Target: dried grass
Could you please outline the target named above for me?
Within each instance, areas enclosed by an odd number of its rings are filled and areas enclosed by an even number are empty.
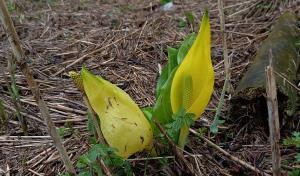
[[[16,2],[17,8],[13,13],[13,17],[17,31],[22,41],[26,53],[31,59],[29,63],[39,84],[45,100],[49,105],[52,118],[58,128],[68,123],[78,132],[64,137],[64,142],[74,164],[78,156],[87,150],[86,111],[80,92],[76,89],[66,74],[70,70],[80,70],[81,66],[85,65],[95,73],[114,83],[131,95],[141,107],[154,105],[154,91],[159,65],[163,65],[166,61],[166,46],[176,46],[185,36],[191,32],[189,28],[180,29],[178,26],[179,18],[184,17],[184,12],[190,10],[194,12],[199,22],[203,8],[208,8],[210,13],[212,32],[212,55],[216,76],[215,92],[207,110],[203,115],[202,121],[196,124],[197,127],[210,124],[218,102],[225,77],[224,72],[222,53],[222,44],[217,5],[217,1],[208,0],[204,1],[175,1],[176,11],[163,12],[156,1],[151,2],[142,0],[98,1],[91,0],[81,5],[79,9],[73,5],[71,0],[54,1],[48,4],[43,1],[33,1],[21,0]],[[3,102],[10,117],[7,131],[0,131],[0,172],[9,166],[12,176],[18,172],[22,175],[35,175],[39,174],[52,175],[65,171],[62,164],[46,130],[32,95],[26,85],[24,77],[16,73],[17,83],[20,88],[21,101],[24,110],[23,114],[28,120],[30,136],[23,136],[18,124],[14,118],[12,102],[6,87],[4,77],[0,74],[0,98]],[[284,10],[291,9],[300,16],[300,4],[295,0],[291,0],[280,3],[272,1],[271,9],[257,6],[264,1],[249,0],[247,1],[225,0],[225,12],[228,50],[231,61],[231,82],[234,87],[251,62],[262,40],[266,38],[274,21]],[[254,128],[248,123],[239,123],[241,120],[227,126],[232,133],[228,133],[229,138],[234,140],[226,141],[217,138],[211,139],[225,149],[232,150],[232,154],[261,168],[266,171],[270,171],[270,147],[267,142],[267,137],[264,129]],[[193,154],[189,159],[198,169],[199,174],[208,175],[229,175],[244,170],[234,163],[229,161],[219,153],[213,151],[195,137],[191,137],[188,147],[189,152]],[[180,167],[160,167],[158,160],[150,160],[147,165],[148,173],[156,174],[161,171],[167,174],[180,173]],[[3,30],[0,29],[0,64],[6,66],[7,57],[11,57],[10,47]],[[145,160],[138,160],[142,155],[131,160],[137,176],[144,173]],[[79,62],[65,69],[67,65],[71,64],[84,55],[88,55]],[[224,116],[229,106],[227,102],[222,110]],[[287,149],[283,159],[293,154]],[[232,148],[231,144],[239,146]],[[61,69],[63,73],[57,74]],[[226,103],[230,97],[226,97]]]

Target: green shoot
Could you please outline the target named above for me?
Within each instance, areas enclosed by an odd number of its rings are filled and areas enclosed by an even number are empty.
[[[93,122],[92,115],[90,111],[88,111],[87,116],[88,121],[87,122],[87,127],[90,138],[89,139],[89,143],[92,144],[97,144],[97,134],[95,126]]]
[[[13,12],[16,8],[16,4],[15,4],[14,0],[8,0],[7,3],[7,7],[9,12]]]
[[[160,4],[162,5],[172,2],[172,0],[160,0]]]
[[[293,145],[297,147],[298,148],[300,148],[300,132],[293,132],[292,137],[290,137],[286,139],[284,139],[283,144],[286,145]]]
[[[20,99],[19,90],[16,83],[15,70],[16,72],[16,64],[14,63],[9,63],[8,65],[9,69],[10,77],[11,84],[10,85],[8,79],[6,79],[7,85],[9,92],[9,93],[12,98],[12,100],[16,110],[15,115],[16,113],[17,118],[21,124],[21,125],[24,135],[25,135],[29,134],[27,132],[28,127],[27,126],[27,122],[25,118],[21,113],[21,104]],[[6,78],[5,74],[4,77]]]
[[[194,124],[194,119],[195,115],[191,113],[187,113],[185,109],[184,108],[180,108],[179,112],[177,114],[173,114],[172,117],[172,118],[174,121],[168,124],[166,124],[167,132],[171,139],[176,143],[177,143],[178,134],[180,130],[183,126],[190,126]]]
[[[7,126],[8,118],[6,113],[5,110],[2,100],[0,98],[0,130],[5,130],[6,126]]]
[[[76,165],[79,171],[79,175],[104,175],[102,170],[99,164],[99,159],[101,159],[104,161],[105,165],[113,169],[113,173],[116,175],[132,175],[132,171],[129,163],[125,160],[124,160],[120,157],[114,154],[115,150],[116,149],[114,149],[102,144],[94,144],[88,152],[82,155],[79,159]]]
[[[195,17],[192,11],[186,11],[185,14],[187,22],[189,23],[192,29],[193,29],[193,28],[195,24]]]
[[[290,137],[286,139],[283,140],[283,144],[287,146],[288,145],[292,145],[296,147],[296,148],[300,148],[300,132],[293,132],[292,137]],[[288,175],[291,176],[298,176],[300,174],[300,170],[298,169],[293,169],[292,171],[288,172]],[[297,153],[295,157],[295,161],[296,163],[300,163],[300,153]]]
[[[293,170],[288,172],[288,175],[291,176],[299,176],[300,174],[300,170],[296,169]]]
[[[182,18],[179,19],[178,27],[181,28],[185,28],[187,24],[186,20],[185,20]]]

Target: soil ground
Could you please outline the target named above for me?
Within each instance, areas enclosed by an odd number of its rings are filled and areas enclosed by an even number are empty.
[[[201,119],[195,125],[193,129],[209,127],[212,122],[219,99],[224,81],[223,52],[217,1],[210,0],[196,1],[175,1],[175,9],[168,11],[163,10],[158,1],[136,0],[84,0],[80,1],[70,0],[17,0],[11,10],[13,20],[18,34],[22,42],[24,51],[29,58],[28,63],[34,72],[34,76],[37,81],[50,110],[52,119],[57,127],[71,127],[74,132],[64,135],[64,144],[75,164],[81,154],[88,150],[88,139],[86,109],[81,95],[67,75],[68,71],[74,70],[79,71],[83,65],[95,73],[114,83],[131,95],[136,102],[142,107],[154,105],[154,91],[159,69],[167,62],[167,55],[166,50],[168,46],[176,47],[190,32],[197,32],[202,13],[205,8],[209,9],[212,33],[212,59],[215,71],[215,89],[211,100]],[[17,70],[16,78],[20,91],[22,107],[22,114],[28,119],[29,129],[29,136],[24,136],[14,115],[15,110],[2,71],[0,77],[0,97],[10,118],[7,129],[0,132],[0,171],[9,169],[10,175],[56,175],[65,171],[44,124],[33,97],[29,90],[23,75]],[[230,82],[234,89],[241,77],[253,60],[255,54],[261,43],[268,35],[275,20],[286,10],[293,10],[300,18],[300,6],[299,1],[288,0],[283,3],[268,2],[257,0],[225,0],[226,30],[229,56],[232,61],[231,70],[232,76]],[[205,137],[238,158],[249,163],[267,173],[271,173],[270,150],[268,139],[267,117],[255,117],[245,114],[233,118],[226,116],[230,108],[230,94],[225,99],[225,105],[222,110],[222,116],[226,121],[219,134],[214,137],[205,132]],[[238,163],[233,161],[191,134],[186,149],[191,155],[187,156],[191,163],[195,165],[200,175],[260,175],[245,168]],[[173,159],[164,164],[158,159],[147,160],[143,158],[146,154],[138,154],[129,160],[136,175],[181,175],[186,172]],[[8,58],[13,56],[4,31],[0,28],[0,65],[6,68]],[[179,26],[180,21],[185,18],[186,11],[194,12],[196,18],[194,26],[187,25],[183,27]],[[287,163],[288,167],[296,152],[294,148],[282,147],[283,160]],[[298,124],[297,118],[293,123]]]

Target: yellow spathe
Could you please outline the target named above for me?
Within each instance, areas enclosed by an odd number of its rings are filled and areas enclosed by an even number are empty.
[[[121,89],[109,82],[98,76],[96,76],[91,73],[83,67],[81,73],[83,82],[84,90],[93,109],[97,114],[100,118],[101,130],[105,139],[110,146],[118,150],[117,154],[123,158],[127,158],[131,155],[135,153],[152,147],[152,143],[153,133],[150,124],[136,103],[132,100],[128,94]]]
[[[171,88],[170,99],[171,97],[171,104],[173,113],[177,113],[181,106],[188,111],[186,112],[195,114],[195,120],[200,117],[208,103],[210,99],[211,95],[213,91],[214,79],[214,75],[213,68],[211,60],[211,38],[210,27],[208,13],[207,11],[203,16],[200,29],[195,41],[184,59],[177,70],[174,76]],[[185,140],[188,134],[188,127],[184,126],[181,130],[179,140],[179,146],[182,147],[184,146]]]

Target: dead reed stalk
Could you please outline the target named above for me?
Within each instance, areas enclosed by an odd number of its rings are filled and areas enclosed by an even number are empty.
[[[269,59],[270,57],[270,63],[268,67],[267,65],[266,72],[266,83],[267,103],[268,108],[269,124],[270,138],[272,157],[272,167],[273,175],[276,176],[280,176],[281,174],[281,159],[279,142],[280,138],[279,116],[278,109],[277,94],[276,87],[276,83],[275,76],[272,65],[272,52],[270,49]]]

